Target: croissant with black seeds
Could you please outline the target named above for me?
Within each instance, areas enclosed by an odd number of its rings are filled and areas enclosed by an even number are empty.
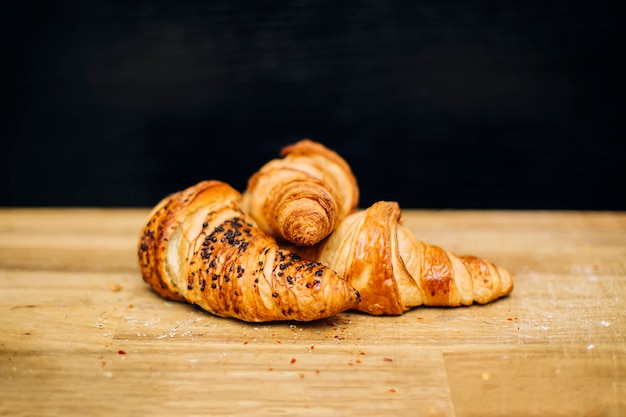
[[[166,197],[153,210],[147,223],[141,231],[138,251],[140,268],[144,279],[158,294],[167,299],[187,302],[198,306],[217,316],[231,317],[251,322],[287,320],[309,321],[331,316],[356,306],[360,300],[359,293],[333,271],[320,263],[303,259],[297,254],[279,248],[275,239],[264,233],[250,217],[241,210],[241,194],[226,183],[218,181],[203,181],[195,185]]]

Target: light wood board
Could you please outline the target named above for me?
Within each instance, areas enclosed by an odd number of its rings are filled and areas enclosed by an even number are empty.
[[[462,308],[417,308],[399,317],[374,317],[352,311],[313,323],[254,324],[215,317],[190,305],[165,301],[147,287],[137,270],[136,247],[140,229],[150,210],[136,209],[0,209],[0,415],[23,416],[75,415],[182,416],[476,416],[626,416],[626,213],[482,211],[404,211],[404,224],[423,240],[460,254],[476,254],[514,272],[516,286],[511,296],[487,305]]]

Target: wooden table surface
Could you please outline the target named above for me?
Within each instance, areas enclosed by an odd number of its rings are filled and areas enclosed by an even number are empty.
[[[374,317],[354,312],[311,323],[253,324],[215,317],[189,305],[162,300],[144,283],[137,269],[136,246],[140,227],[147,218],[149,209],[0,209],[0,415],[23,416],[71,415],[192,416],[379,416],[383,415],[414,416],[626,416],[626,213],[462,211],[404,211],[404,223],[423,240],[460,254],[475,254],[510,269],[515,275],[515,289],[510,296],[488,305],[459,308],[417,308],[399,317]]]

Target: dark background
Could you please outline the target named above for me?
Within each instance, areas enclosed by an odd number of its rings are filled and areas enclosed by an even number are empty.
[[[399,201],[404,208],[481,208],[625,210],[623,65],[624,43],[623,20],[615,2],[383,1],[320,1],[273,2],[236,1],[122,2],[98,1],[22,2],[3,7],[3,96],[5,101],[0,206],[152,206],[167,194],[208,178],[223,180],[243,191],[248,177],[286,145],[308,136],[336,150],[350,163],[360,183],[362,208],[380,199]]]

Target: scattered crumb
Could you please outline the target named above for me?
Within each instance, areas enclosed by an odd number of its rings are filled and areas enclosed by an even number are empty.
[[[156,317],[156,318],[149,320],[145,322],[144,321],[144,326],[147,327],[151,326],[159,322],[160,322],[160,318]]]
[[[114,292],[118,292],[122,290],[122,288],[121,284],[114,282],[109,282],[108,284],[110,291]]]
[[[391,362],[394,360],[391,358],[386,357],[382,359],[384,360],[382,361],[387,362]]]

